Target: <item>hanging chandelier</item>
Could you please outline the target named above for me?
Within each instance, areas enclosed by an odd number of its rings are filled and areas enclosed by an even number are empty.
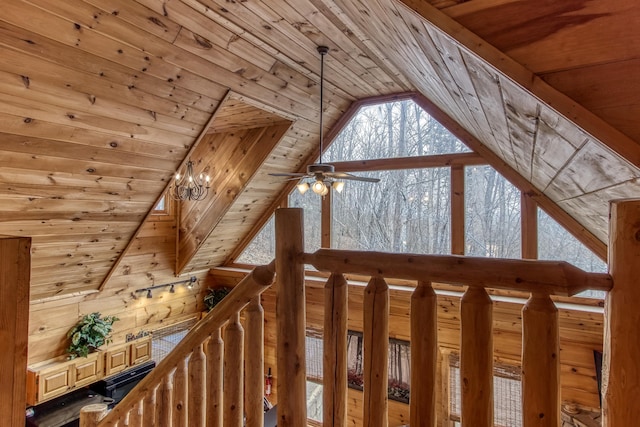
[[[194,164],[190,159],[186,166],[186,173],[182,175],[178,172],[175,176],[175,179],[170,189],[170,194],[173,199],[178,200],[187,200],[198,201],[202,200],[207,196],[210,185],[210,177],[201,173],[195,176],[193,168]]]

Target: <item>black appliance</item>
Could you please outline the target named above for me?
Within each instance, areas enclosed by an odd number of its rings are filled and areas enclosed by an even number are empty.
[[[90,386],[91,390],[113,400],[113,402],[110,407],[114,406],[124,398],[137,384],[141,380],[155,367],[156,363],[153,361],[149,361],[142,364],[137,365],[129,369],[95,383]]]
[[[82,388],[31,408],[27,410],[26,427],[79,427],[79,416],[81,408],[87,405],[97,403],[110,402],[111,400],[87,388]]]

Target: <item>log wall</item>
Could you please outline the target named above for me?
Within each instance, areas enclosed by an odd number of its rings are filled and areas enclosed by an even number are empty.
[[[136,293],[135,290],[149,286],[169,283],[183,279],[174,277],[176,223],[175,215],[153,216],[147,221],[114,273],[100,293],[92,293],[31,301],[30,307],[29,336],[29,363],[31,364],[63,354],[68,344],[66,333],[83,315],[97,311],[105,315],[114,315],[121,319],[114,324],[113,344],[124,342],[127,333],[136,334],[142,330],[150,331],[193,317],[203,310],[202,293],[207,289],[206,272],[189,274],[198,278],[191,290],[184,285],[175,285],[175,293],[169,293],[169,287],[153,291],[153,299],[147,299],[145,293]]]

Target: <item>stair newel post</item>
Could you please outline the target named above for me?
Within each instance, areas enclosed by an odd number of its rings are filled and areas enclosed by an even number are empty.
[[[437,298],[430,282],[420,281],[411,296],[410,322],[411,326],[411,368],[410,425],[427,426],[436,427],[436,403],[438,351],[437,344]]]
[[[188,368],[189,372],[188,389],[189,402],[188,409],[188,422],[190,427],[204,427],[206,423],[205,421],[206,401],[206,357],[203,350],[203,345],[201,344],[194,348],[190,358]]]
[[[388,427],[388,360],[389,338],[389,292],[387,282],[381,277],[372,277],[365,289],[364,302],[364,329],[363,333],[364,343],[364,427]]]
[[[244,349],[243,345],[244,337],[244,331],[240,321],[240,312],[233,314],[225,329],[224,336],[225,345],[224,350],[224,386],[223,425],[226,427],[242,427],[244,414],[243,401],[244,367],[243,368],[244,356]]]
[[[276,307],[277,329],[277,363],[278,427],[298,427],[307,425],[306,394],[306,359],[305,350],[306,328],[305,299],[304,266],[299,259],[304,250],[303,237],[303,211],[298,208],[277,209],[275,220],[276,242]]]
[[[188,414],[188,389],[187,385],[188,375],[188,366],[187,364],[188,356],[178,362],[176,368],[173,378],[173,404],[172,423],[173,427],[188,427],[188,422],[187,418]]]
[[[347,352],[348,288],[346,280],[343,275],[334,273],[329,278],[325,285],[324,294],[323,372],[323,427],[347,427]]]
[[[84,406],[80,411],[80,416],[79,423],[80,427],[97,427],[99,423],[106,414],[108,409],[107,404],[102,403],[98,404],[92,404]]]
[[[245,403],[246,425],[256,427],[263,427],[264,423],[264,407],[263,403],[264,393],[264,311],[261,304],[261,296],[254,297],[245,310],[245,322],[246,326],[245,343],[245,367],[246,371],[245,380]]]
[[[633,403],[640,389],[640,341],[637,334],[640,329],[640,311],[637,306],[640,299],[640,286],[638,286],[638,265],[640,265],[640,199],[615,201],[611,203],[609,243],[609,272],[613,280],[613,287],[606,297],[605,314],[603,376],[603,427],[621,427],[637,425],[640,418],[640,405]]]
[[[158,425],[167,426],[172,426],[173,398],[173,377],[171,372],[164,377],[162,382],[158,389],[159,393],[159,402],[157,415]]]
[[[492,302],[485,289],[480,287],[470,286],[464,294],[461,300],[461,356],[460,360],[462,419],[462,423],[476,427],[493,427],[493,352],[492,329]]]
[[[153,427],[157,425],[156,418],[157,406],[156,395],[159,387],[155,387],[146,395],[143,401],[143,427]]]
[[[217,328],[211,335],[208,340],[206,346],[207,363],[206,367],[207,383],[207,392],[206,407],[207,427],[222,427],[223,423],[223,367],[224,343],[221,336],[221,329]]]
[[[522,310],[523,334],[522,361],[522,378],[523,392],[522,396],[523,418],[523,427],[557,426],[561,424],[560,413],[560,357],[558,311],[548,294],[539,294],[533,293]]]

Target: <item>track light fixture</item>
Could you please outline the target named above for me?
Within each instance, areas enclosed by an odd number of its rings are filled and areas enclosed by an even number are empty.
[[[146,298],[153,299],[152,290],[154,290],[169,287],[169,293],[175,293],[175,285],[182,284],[186,284],[188,289],[193,289],[194,284],[197,280],[196,276],[192,276],[188,279],[187,279],[170,283],[152,286],[139,289],[134,292],[139,293],[146,293]]]

